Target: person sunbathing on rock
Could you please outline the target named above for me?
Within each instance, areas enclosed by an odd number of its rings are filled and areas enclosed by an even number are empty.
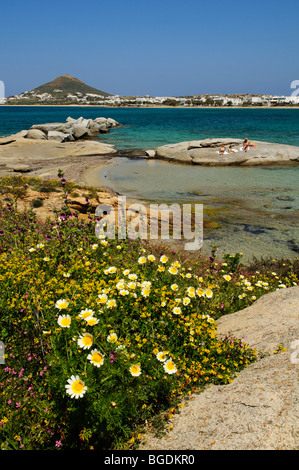
[[[220,155],[223,155],[226,150],[225,146],[223,145],[222,145],[219,152]]]
[[[246,137],[243,142],[243,151],[247,152],[248,148],[249,150],[249,145],[248,138]]]
[[[234,148],[233,147],[232,143],[229,147],[228,151],[231,153],[233,152],[237,152],[238,151]]]

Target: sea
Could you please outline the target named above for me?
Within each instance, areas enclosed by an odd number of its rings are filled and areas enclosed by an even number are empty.
[[[220,254],[241,252],[247,261],[257,258],[298,258],[299,249],[299,166],[241,168],[237,167],[201,167],[194,165],[175,164],[162,161],[129,158],[119,156],[112,164],[98,172],[99,184],[111,187],[133,202],[160,203],[203,204],[204,216],[217,224],[217,228],[205,230],[203,251],[209,252],[216,245]],[[64,122],[68,117],[79,118],[111,117],[121,123],[121,127],[111,129],[110,133],[99,135],[100,140],[114,145],[118,151],[136,149],[148,150],[167,144],[207,138],[227,137],[262,141],[299,146],[299,109],[221,108],[120,108],[61,106],[38,106],[34,107],[18,106],[0,106],[0,136],[9,135],[28,128],[33,124],[49,122]]]

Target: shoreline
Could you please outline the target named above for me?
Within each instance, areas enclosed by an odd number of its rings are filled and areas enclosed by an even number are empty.
[[[118,106],[96,105],[68,104],[10,104],[1,104],[0,107],[18,107],[68,107],[95,108],[120,109],[153,109],[157,108],[176,109],[273,109],[298,109],[299,111],[299,106],[245,106],[247,107],[239,106],[168,106],[164,105],[142,106]]]

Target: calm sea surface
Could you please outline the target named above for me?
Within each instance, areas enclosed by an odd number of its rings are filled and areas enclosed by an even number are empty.
[[[64,122],[68,116],[75,118],[82,116],[86,118],[105,117],[110,117],[123,124],[123,127],[114,129],[105,137],[119,149],[130,149],[134,148],[151,149],[161,145],[188,140],[197,140],[205,138],[222,137],[242,138],[246,136],[251,140],[258,140],[295,145],[299,147],[299,109],[218,109],[150,108],[112,108],[90,107],[14,107],[0,106],[0,135],[7,135],[29,128],[32,124],[50,122]]]
[[[246,259],[254,257],[298,257],[299,249],[299,165],[295,167],[259,167],[251,168],[205,167],[175,164],[161,161],[145,160],[132,160],[124,158],[115,158],[115,164],[107,167],[99,173],[99,182],[110,186],[130,200],[141,200],[158,203],[166,202],[193,203],[200,203],[204,205],[204,214],[219,223],[219,229],[204,231],[204,247],[207,251],[215,244],[224,252],[243,252]],[[60,107],[0,107],[0,135],[7,135],[29,128],[32,124],[50,122],[64,122],[68,116],[75,118],[82,116],[86,118],[109,117],[116,119],[123,126],[112,130],[109,134],[102,135],[101,139],[116,146],[117,150],[134,149],[150,149],[170,143],[207,138],[221,137],[244,138],[299,146],[299,109],[199,109]]]

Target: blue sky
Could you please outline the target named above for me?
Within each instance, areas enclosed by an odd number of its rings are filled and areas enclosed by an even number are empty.
[[[127,95],[175,96],[208,93],[262,93],[290,95],[293,91],[290,87],[291,82],[299,78],[299,53],[298,28],[299,0],[252,0],[248,2],[232,0],[223,1],[167,0],[101,0],[84,2],[76,0],[51,0],[51,2],[15,0],[10,2],[2,0],[0,35],[1,44],[0,65],[0,80],[4,80],[7,96],[29,90],[64,74],[72,75],[97,88],[114,94]]]

